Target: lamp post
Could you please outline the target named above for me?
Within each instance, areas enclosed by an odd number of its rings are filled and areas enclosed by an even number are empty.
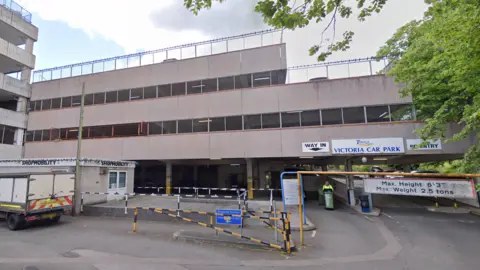
[[[74,201],[73,210],[72,214],[75,216],[80,214],[81,200],[81,167],[80,163],[81,155],[81,147],[83,132],[84,107],[85,93],[85,81],[82,84],[82,89],[80,109],[79,116],[79,124],[78,128],[77,147],[76,165],[75,174],[75,182]]]

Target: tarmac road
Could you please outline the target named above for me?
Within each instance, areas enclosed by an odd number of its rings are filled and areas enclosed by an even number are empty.
[[[35,270],[80,269],[84,270],[163,269],[175,270],[180,269],[201,270],[212,269],[252,270],[263,269],[284,270],[293,268],[308,270],[312,269],[341,270],[345,269],[366,270],[376,269],[395,270],[415,269],[424,270],[433,269],[437,270],[448,269],[475,270],[480,269],[478,262],[478,251],[480,236],[480,219],[474,216],[459,214],[442,214],[419,210],[390,209],[378,218],[367,218],[353,212],[350,208],[341,206],[335,211],[326,211],[314,205],[308,205],[307,214],[317,225],[317,231],[304,234],[307,246],[289,258],[279,252],[220,244],[190,243],[171,240],[172,234],[180,230],[207,230],[204,228],[179,222],[148,222],[139,223],[139,232],[131,234],[131,221],[122,219],[91,218],[87,217],[73,218],[68,217],[58,225],[37,227],[15,232],[8,231],[5,226],[0,227],[0,270],[30,269]]]

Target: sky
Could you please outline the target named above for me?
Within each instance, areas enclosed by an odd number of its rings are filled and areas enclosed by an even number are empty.
[[[256,0],[228,0],[222,4],[216,4],[210,9],[195,16],[183,7],[183,0],[15,0],[32,14],[32,21],[39,29],[39,38],[34,47],[34,53],[37,58],[36,69],[42,69],[166,47],[268,29],[260,15],[253,12]],[[364,22],[359,22],[354,16],[347,20],[337,20],[335,35],[339,36],[348,29],[355,32],[354,40],[350,50],[333,54],[327,61],[331,61],[374,56],[376,52],[397,29],[412,19],[420,19],[427,6],[421,0],[389,0],[383,11],[370,17]],[[317,23],[312,23],[306,28],[284,33],[283,41],[287,43],[287,66],[293,66],[317,63],[315,58],[308,55],[308,47],[320,41],[321,33],[325,26],[325,22]],[[279,35],[270,35],[272,40],[279,40]],[[333,31],[329,31],[326,37],[331,39]],[[254,44],[254,39],[245,42]],[[354,0],[348,0],[354,4]]]

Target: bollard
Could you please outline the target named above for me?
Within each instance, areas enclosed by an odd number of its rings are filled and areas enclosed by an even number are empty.
[[[270,211],[273,211],[272,203],[273,201],[273,189],[270,189]]]
[[[278,242],[278,234],[277,227],[278,223],[277,225],[277,220],[274,220],[274,234],[275,242]],[[274,203],[273,206],[274,218],[278,217],[277,216],[276,210],[276,206]]]
[[[435,197],[435,208],[439,208],[438,199],[439,198]]]
[[[177,198],[177,210],[181,210],[180,209],[180,195],[178,195]],[[180,216],[180,212],[178,211],[177,212],[177,216]]]
[[[134,213],[133,228],[133,232],[136,232],[137,224],[138,212],[138,208],[134,207]]]
[[[459,207],[458,206],[456,199],[454,199],[453,209],[454,207],[455,209]]]
[[[128,213],[128,195],[125,195],[125,215],[129,214]]]

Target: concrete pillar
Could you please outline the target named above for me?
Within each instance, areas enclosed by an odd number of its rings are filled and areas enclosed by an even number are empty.
[[[253,167],[251,158],[246,160],[247,178],[248,197],[248,199],[253,199]]]
[[[355,196],[354,191],[354,180],[353,175],[347,175],[346,177],[347,181],[346,181],[348,193],[347,196],[349,204],[353,206],[356,204]],[[352,160],[349,160],[347,157],[345,160],[345,172],[351,172],[352,170]]]
[[[194,187],[198,187],[198,166],[194,166],[193,169],[193,175]]]
[[[168,195],[172,193],[172,166],[171,162],[167,162],[166,165],[166,194],[168,194]]]
[[[24,130],[19,128],[17,129],[16,129],[15,133],[14,144],[17,145],[23,145],[24,135]]]

